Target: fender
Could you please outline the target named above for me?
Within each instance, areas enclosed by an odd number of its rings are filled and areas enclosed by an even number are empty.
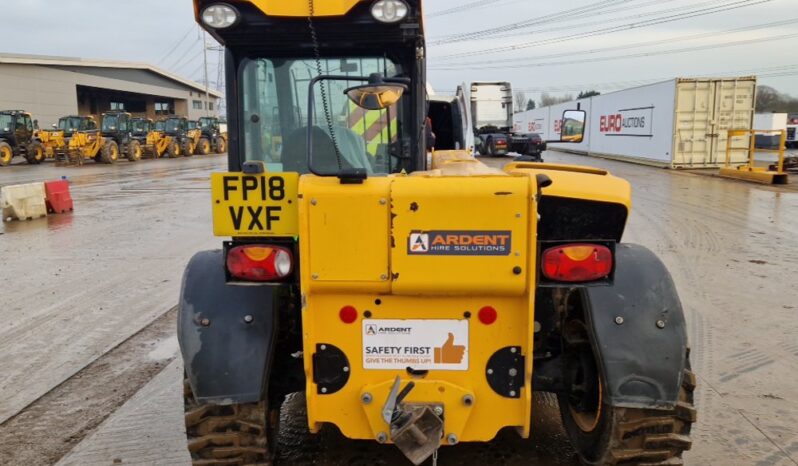
[[[183,278],[178,313],[178,338],[187,376],[195,397],[199,403],[229,404],[257,402],[265,399],[276,337],[277,321],[277,302],[280,286],[268,285],[227,285],[223,252],[219,250],[200,252],[193,256],[186,268]]]
[[[604,376],[606,397],[614,407],[672,409],[678,400],[679,391],[686,362],[687,344],[686,325],[682,307],[670,274],[660,260],[650,251],[642,246],[630,244],[617,244],[614,285],[606,287],[589,287],[579,290],[582,296],[588,327],[592,333],[594,350]]]

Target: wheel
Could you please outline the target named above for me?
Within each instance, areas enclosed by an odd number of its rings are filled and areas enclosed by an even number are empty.
[[[139,141],[134,140],[129,143],[127,157],[130,162],[139,161],[142,157],[143,149],[142,151],[141,145]]]
[[[12,147],[6,142],[0,141],[0,166],[6,166],[10,164],[12,160],[14,155]]]
[[[219,154],[225,153],[227,150],[226,140],[223,137],[219,136],[216,139],[215,147],[215,152]]]
[[[274,457],[276,434],[278,430],[279,414],[276,410],[269,410],[266,402],[226,405],[201,405],[196,402],[187,379],[184,379],[184,402],[185,422],[188,447],[194,465],[271,465]]]
[[[188,140],[186,140],[183,144],[181,148],[181,150],[184,156],[189,157],[189,156],[193,156],[195,152],[195,147],[192,141]]]
[[[45,158],[45,154],[43,146],[38,142],[33,142],[27,146],[25,158],[29,164],[40,164]]]
[[[106,142],[101,150],[101,162],[108,164],[115,164],[119,157],[119,148],[116,142],[112,140]]]
[[[688,358],[677,405],[673,410],[662,410],[612,407],[604,398],[603,389],[604,383],[589,338],[589,333],[584,322],[578,319],[570,319],[563,325],[563,353],[565,365],[565,385],[571,388],[569,392],[557,394],[563,425],[581,462],[587,465],[645,464],[650,465],[680,465],[683,452],[691,448],[690,429],[696,418],[696,411],[693,405],[693,393],[696,383],[695,375],[691,372]]]
[[[207,155],[209,154],[211,150],[211,146],[210,141],[206,138],[202,137],[199,141],[197,148],[197,153],[200,155]]]
[[[167,149],[167,154],[169,158],[176,158],[181,156],[180,146],[178,145],[176,141],[173,140],[168,144]]]
[[[485,144],[485,148],[486,154],[489,157],[494,157],[495,148],[494,147],[493,140],[492,138],[488,138]]]

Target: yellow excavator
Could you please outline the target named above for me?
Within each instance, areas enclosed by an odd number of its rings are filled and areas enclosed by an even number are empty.
[[[632,202],[630,184],[600,168],[524,162],[493,170],[465,151],[428,152],[426,49],[421,0],[243,0],[232,2],[194,0],[196,19],[225,48],[229,132],[228,171],[212,174],[210,208],[221,249],[196,253],[185,269],[179,303],[178,336],[185,369],[184,392],[186,434],[193,464],[271,464],[278,448],[280,407],[288,394],[301,392],[307,406],[307,425],[314,434],[329,424],[351,439],[368,440],[398,448],[413,465],[441,456],[462,442],[490,442],[501,429],[510,428],[524,439],[533,435],[533,394],[544,391],[556,395],[566,436],[583,464],[681,464],[697,414],[692,400],[697,378],[690,368],[685,317],[673,282],[663,263],[646,248],[622,241]],[[584,136],[587,114],[576,107],[562,115],[568,126],[566,142],[580,142]]]

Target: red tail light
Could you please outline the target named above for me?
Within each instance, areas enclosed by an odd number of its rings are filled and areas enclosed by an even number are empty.
[[[230,275],[238,279],[259,282],[278,281],[290,275],[293,269],[293,259],[290,250],[282,247],[261,245],[246,245],[232,248],[227,252],[227,267]]]
[[[591,244],[570,244],[547,249],[542,255],[542,271],[544,276],[552,280],[566,282],[586,282],[604,278],[610,274],[613,266],[613,258],[610,249],[606,246]]]

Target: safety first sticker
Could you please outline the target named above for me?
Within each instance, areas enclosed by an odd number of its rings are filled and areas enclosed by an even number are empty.
[[[450,231],[414,231],[410,233],[408,240],[408,255],[427,255],[502,256],[510,255],[512,231]]]
[[[365,369],[388,370],[404,370],[409,367],[415,370],[442,370],[463,371],[468,370],[468,320],[380,320],[364,319],[363,324],[363,365]]]

